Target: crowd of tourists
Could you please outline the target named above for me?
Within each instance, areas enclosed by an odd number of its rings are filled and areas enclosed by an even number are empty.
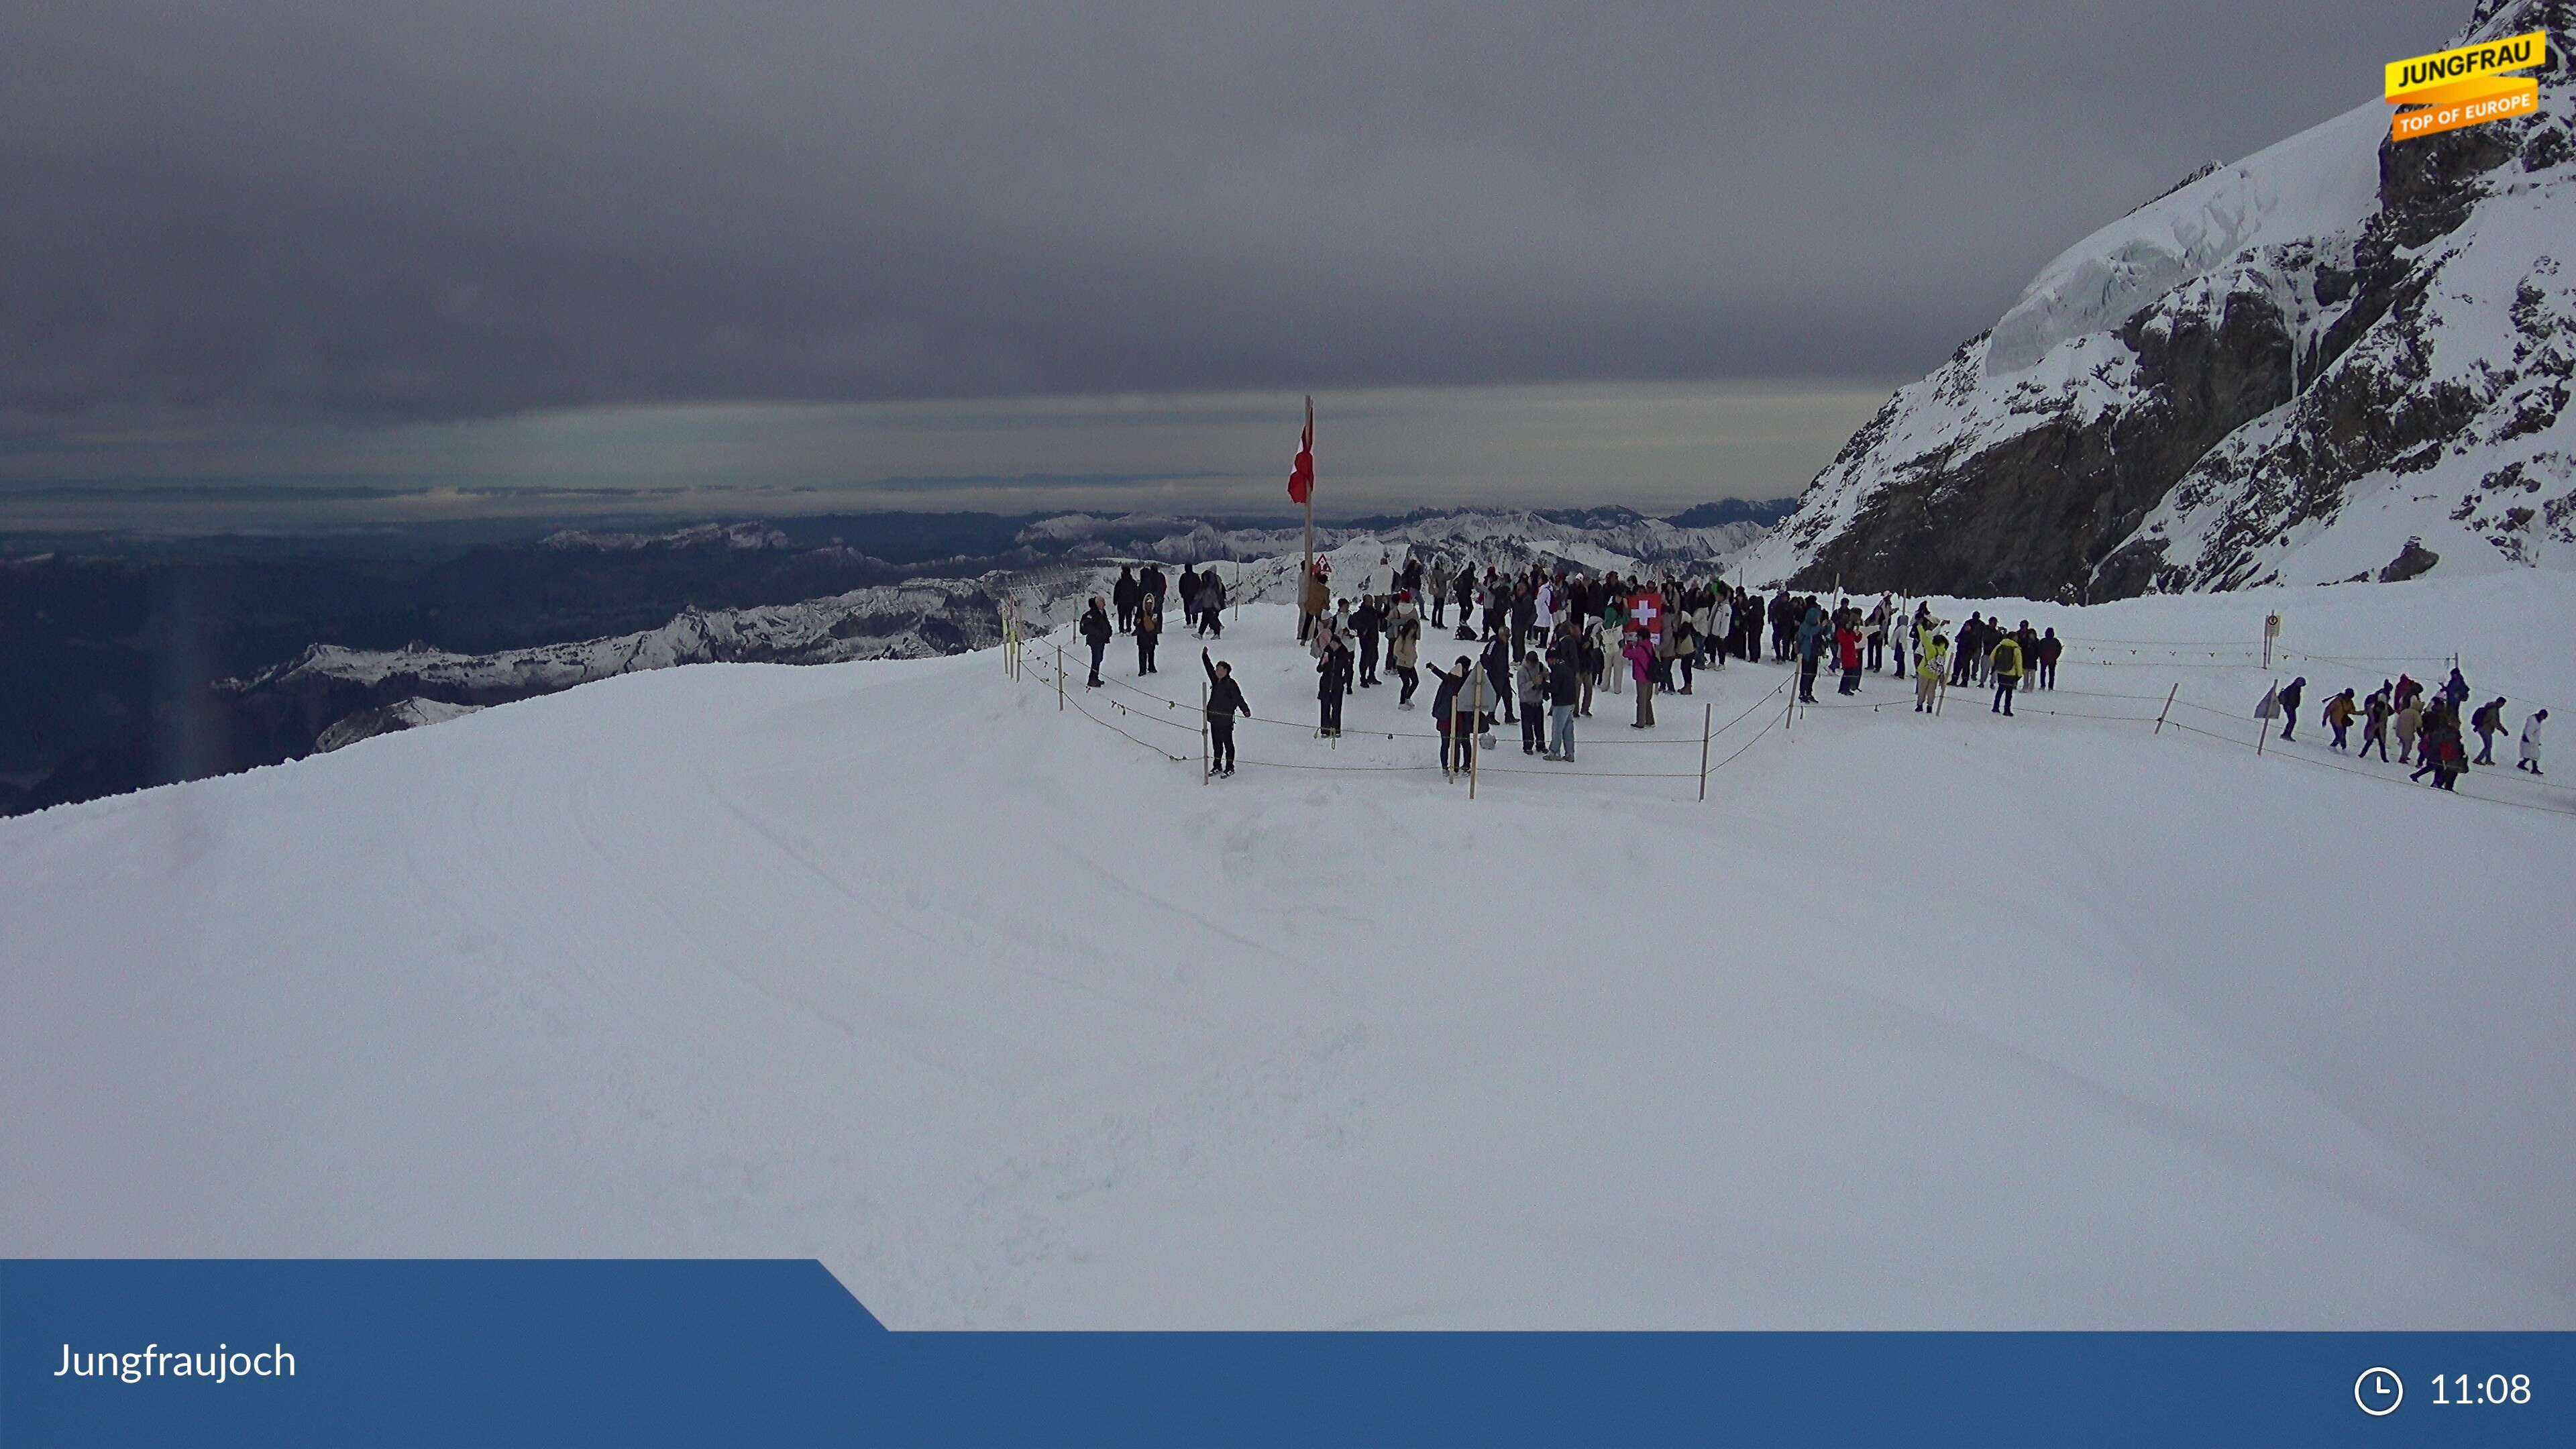
[[[2493,766],[2495,739],[2513,733],[2505,715],[2509,701],[2498,695],[2470,710],[2471,688],[2457,666],[2435,691],[2404,673],[2386,680],[2366,698],[2356,698],[2359,686],[2347,687],[2329,698],[2319,713],[2331,733],[2330,750],[2353,753],[2349,732],[2357,722],[2363,731],[2357,757],[2368,758],[2375,749],[2382,763],[2391,763],[2387,747],[2392,733],[2399,745],[2395,764],[2414,764],[2411,781],[2429,780],[2434,787],[2454,791],[2459,778],[2474,766]],[[2255,710],[2258,720],[2281,720],[2280,740],[2293,741],[2308,682],[2301,676],[2265,694]],[[2519,730],[2517,769],[2541,776],[2541,735],[2549,714],[2546,708],[2530,711]],[[2469,756],[2465,735],[2474,733],[2481,741],[2477,755]]]
[[[1365,688],[1396,687],[1398,710],[1414,710],[1427,673],[1442,770],[1454,780],[1472,768],[1479,740],[1498,726],[1517,726],[1525,755],[1572,764],[1579,725],[1602,695],[1632,696],[1630,729],[1653,729],[1658,695],[1692,695],[1697,673],[1764,658],[1794,666],[1797,700],[1817,705],[1816,686],[1829,673],[1840,696],[1856,696],[1867,673],[1911,677],[1915,713],[1938,712],[1946,689],[1977,689],[1993,715],[2010,718],[2022,690],[2054,690],[2064,645],[2053,630],[1974,612],[1955,628],[1924,602],[1837,600],[1777,588],[1765,594],[1716,579],[1464,563],[1413,550],[1398,564],[1391,550],[1338,589],[1330,559],[1317,558],[1298,587],[1298,638],[1315,664],[1318,735],[1340,737],[1345,700]],[[2457,669],[2438,692],[2402,675],[2361,700],[2347,687],[2323,707],[2334,750],[2349,750],[2349,727],[2362,724],[2361,753],[2387,758],[2388,735],[2398,738],[2398,763],[2418,763],[2415,777],[2449,789],[2470,765],[2491,765],[2494,738],[2508,729],[2500,696],[2467,715],[2466,730],[2482,740],[2474,762],[2462,742],[2468,688]],[[1078,628],[1090,651],[1089,687],[1099,687],[1107,647],[1120,634],[1134,637],[1139,675],[1154,673],[1167,590],[1178,594],[1187,631],[1221,639],[1227,592],[1215,569],[1184,566],[1175,584],[1150,564],[1123,568],[1107,602],[1092,598]],[[1211,774],[1234,773],[1233,722],[1251,712],[1228,667],[1204,651]],[[2307,681],[2303,677],[2264,697],[2258,716],[2283,720],[2282,739],[2293,739]],[[2521,727],[2519,768],[2538,775],[2544,710],[2533,711]],[[1445,668],[1425,656],[1438,633],[1475,646]]]

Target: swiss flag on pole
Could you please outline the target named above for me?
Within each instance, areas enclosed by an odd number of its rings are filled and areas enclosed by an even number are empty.
[[[1312,398],[1306,398],[1305,422],[1298,451],[1288,481],[1288,493],[1293,502],[1303,505],[1311,498],[1314,482],[1314,471],[1312,453],[1314,422]]]

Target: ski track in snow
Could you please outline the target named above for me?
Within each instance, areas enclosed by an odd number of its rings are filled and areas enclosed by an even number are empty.
[[[71,1255],[818,1255],[892,1326],[2576,1327],[2576,1156],[2565,1121],[2576,994],[2555,929],[2576,851],[2576,791],[2496,770],[2466,787],[2531,809],[2396,787],[2252,751],[2258,620],[2281,607],[2287,646],[2340,657],[2466,650],[2478,690],[2564,706],[2576,673],[2543,620],[2570,617],[2576,581],[2531,574],[2004,610],[2067,634],[2066,690],[2003,722],[1961,690],[1940,717],[1822,707],[1782,731],[1776,699],[1718,740],[1709,802],[1692,800],[1701,704],[1723,722],[1779,686],[1780,669],[1739,664],[1662,705],[1661,747],[1626,745],[1628,696],[1603,694],[1577,736],[1582,770],[1679,772],[1681,779],[1527,775],[1507,725],[1473,804],[1435,771],[1324,773],[1248,763],[1427,764],[1429,716],[1364,690],[1337,750],[1294,725],[1242,725],[1243,773],[1202,785],[1194,730],[1119,716],[1155,702],[1118,688],[1073,701],[1192,762],[1176,764],[1058,705],[1037,644],[1018,684],[991,654],[804,668],[710,665],[616,678],[268,769],[0,821],[0,916],[13,1005],[0,1026],[0,1252]],[[1262,717],[1311,719],[1313,680],[1281,607],[1252,605],[1222,643]],[[1138,681],[1123,638],[1109,672],[1196,710],[1195,642],[1174,630],[1163,674]],[[2148,733],[2166,686],[2180,681],[2190,723],[2228,738]],[[2302,656],[2312,715],[2334,688],[2381,678]],[[1873,675],[1863,703],[1906,697]]]

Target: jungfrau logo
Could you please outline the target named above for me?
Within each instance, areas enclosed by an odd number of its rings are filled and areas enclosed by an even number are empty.
[[[2513,116],[2534,114],[2537,109],[2537,79],[2506,74],[2539,65],[2546,60],[2547,33],[2536,31],[2395,62],[2386,65],[2384,99],[2402,108],[2392,119],[2391,140],[2414,139]]]

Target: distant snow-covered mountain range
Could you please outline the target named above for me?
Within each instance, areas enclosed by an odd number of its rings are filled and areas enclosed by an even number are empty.
[[[219,707],[254,722],[253,734],[283,741],[288,754],[314,752],[618,675],[698,663],[743,662],[804,664],[946,655],[997,643],[1005,597],[1037,628],[1069,621],[1090,595],[1107,593],[1122,561],[1158,561],[1173,575],[1185,564],[1226,561],[1228,586],[1246,603],[1290,598],[1302,529],[1138,512],[1124,515],[1068,514],[1029,522],[1017,542],[1035,564],[963,577],[925,577],[788,604],[729,609],[687,608],[656,629],[484,653],[459,653],[418,642],[402,649],[354,649],[321,642],[270,668],[215,683]],[[1589,569],[1659,567],[1716,573],[1789,508],[1783,501],[1706,504],[1675,521],[1617,507],[1576,510],[1440,510],[1318,525],[1316,545],[1352,575],[1377,557],[1414,551],[1514,568],[1538,562]],[[547,550],[637,554],[656,549],[793,550],[783,530],[741,521],[660,534],[562,532],[543,541]]]
[[[2576,360],[2576,268],[2576,101],[2563,51],[2553,41],[2540,78],[2539,114],[2400,143],[2388,139],[2390,108],[2375,100],[2230,166],[2213,165],[2059,255],[1991,329],[1894,397],[1813,482],[1790,520],[1742,561],[1748,575],[1807,584],[2034,597],[2104,597],[2533,566],[2576,567],[2576,427],[2566,411]],[[2483,0],[2451,45],[2535,30],[2576,36],[2572,0]]]

